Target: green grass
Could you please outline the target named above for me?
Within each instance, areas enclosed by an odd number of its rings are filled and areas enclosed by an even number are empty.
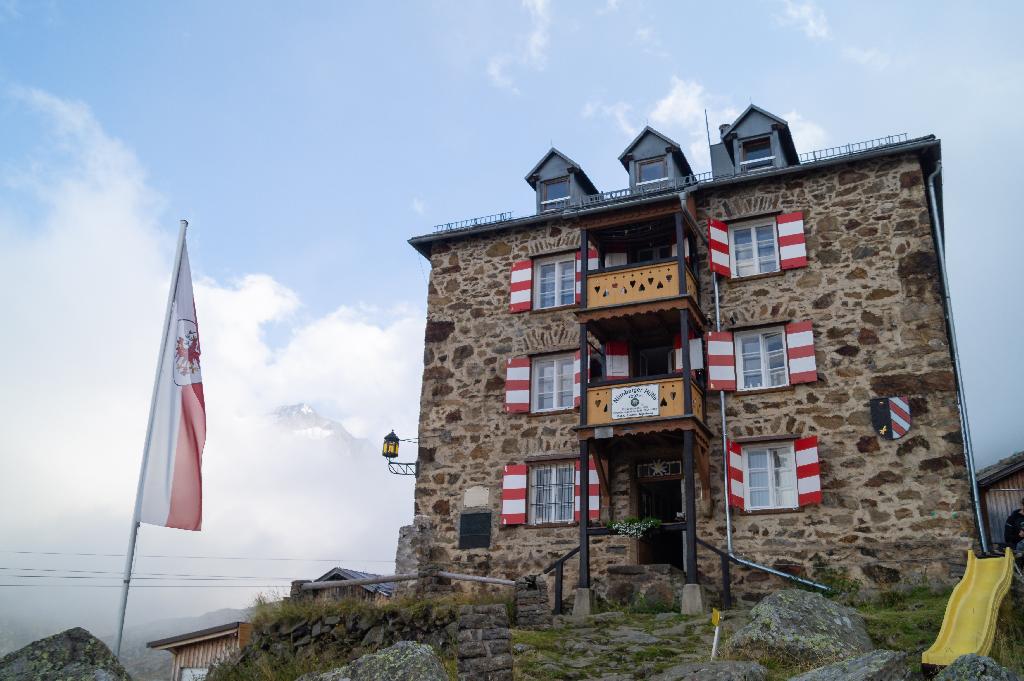
[[[942,622],[950,590],[933,591],[924,586],[905,591],[885,592],[871,600],[855,605],[864,618],[869,635],[880,648],[907,651],[915,665],[919,664],[921,652],[934,642]],[[642,608],[625,610],[622,618],[591,624],[588,629],[596,628],[603,641],[608,640],[600,630],[627,626],[651,632],[689,621],[695,623],[690,630],[681,632],[675,640],[643,647],[626,655],[616,646],[593,657],[585,668],[573,667],[573,674],[583,677],[611,668],[636,669],[643,667],[657,671],[679,663],[685,655],[705,655],[710,652],[708,632],[692,618],[681,616],[659,620]],[[422,623],[436,616],[440,621],[452,616],[459,605],[469,602],[485,602],[461,597],[429,601],[401,600],[379,604],[356,601],[259,603],[254,610],[253,622],[256,627],[311,621],[327,615],[358,616],[364,613],[384,618],[398,610]],[[353,657],[369,651],[328,646],[317,650],[308,649],[296,655],[281,656],[261,655],[243,664],[216,670],[208,681],[263,681],[290,680],[310,671],[320,671],[340,666]],[[513,630],[513,645],[525,644],[531,649],[516,656],[516,679],[548,679],[569,660],[583,654],[572,648],[574,627],[540,630]],[[1000,613],[997,633],[989,656],[1016,673],[1024,673],[1024,617],[1019,607],[1015,608],[1014,595],[1007,595]],[[783,681],[808,670],[808,666],[794,664],[793,660],[761,659],[761,663],[768,669],[770,681]],[[455,679],[456,665],[452,649],[438,652],[451,678]],[[848,600],[851,589],[836,599]]]

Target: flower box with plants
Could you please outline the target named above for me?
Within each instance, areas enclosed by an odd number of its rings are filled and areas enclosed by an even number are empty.
[[[629,537],[635,539],[645,539],[658,532],[662,524],[661,520],[656,518],[650,517],[639,518],[635,517],[629,517],[621,520],[608,522],[606,526],[611,533]]]

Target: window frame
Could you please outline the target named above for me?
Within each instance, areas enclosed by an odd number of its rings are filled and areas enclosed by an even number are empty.
[[[772,147],[772,140],[770,136],[744,140],[740,142],[740,152],[741,159],[740,164],[741,172],[745,172],[764,169],[774,167],[775,156]],[[747,159],[748,145],[758,144],[763,142],[767,143],[768,156],[752,159]]]
[[[532,286],[532,310],[547,310],[576,305],[576,252],[571,252],[533,259]],[[555,299],[554,304],[548,306],[542,305],[541,292],[541,267],[550,264],[555,264]],[[568,292],[569,302],[562,302],[560,286],[563,271],[563,267],[568,269],[571,274],[571,285]]]
[[[737,381],[736,391],[741,392],[776,389],[788,387],[792,385],[790,381],[787,340],[784,326],[771,326],[733,332],[735,370]],[[746,376],[743,363],[742,340],[756,335],[759,339],[760,363],[762,385],[753,387],[746,387]],[[768,365],[768,350],[763,336],[777,332],[781,336],[782,350],[782,366],[784,374],[784,382],[778,385],[770,385],[770,369]]]
[[[569,174],[561,177],[549,179],[541,182],[541,192],[540,203],[542,210],[550,210],[558,207],[559,204],[567,203],[571,197],[571,186]],[[566,196],[552,199],[548,199],[549,190],[551,186],[562,183],[563,181],[566,186]]]
[[[744,491],[744,510],[751,512],[776,511],[786,511],[799,509],[799,485],[794,442],[790,440],[750,443],[742,446],[742,451]],[[752,487],[750,483],[751,479],[750,454],[762,451],[768,454],[768,467],[765,471],[768,475],[768,481],[769,505],[755,506],[751,500]],[[775,483],[775,469],[772,454],[772,450],[783,450],[788,456],[787,474],[790,480],[793,499],[792,505],[779,503],[778,497],[779,489]]]
[[[636,162],[636,185],[638,186],[651,183],[662,182],[668,179],[668,170],[666,157],[662,156],[640,160]],[[657,164],[661,164],[662,171],[662,175],[657,178],[646,180],[642,180],[642,167]]]
[[[781,261],[777,221],[775,216],[760,219],[744,221],[733,225],[729,225],[728,231],[729,237],[729,248],[730,266],[732,278],[745,278],[781,272]],[[739,231],[751,231],[751,241],[754,252],[753,262],[757,271],[751,274],[739,274],[735,233]],[[757,229],[761,227],[770,227],[772,231],[772,240],[774,251],[774,263],[775,269],[771,270],[761,271],[760,258],[757,253]]]
[[[528,465],[527,478],[527,513],[526,524],[532,526],[555,525],[567,525],[575,523],[575,460],[560,460],[534,463]],[[568,519],[563,519],[538,521],[536,510],[537,503],[535,495],[537,490],[536,477],[536,472],[541,469],[551,469],[555,471],[560,468],[568,469],[568,483],[560,485],[556,484],[552,485],[553,488],[568,487],[568,501],[560,501],[546,502],[546,506],[568,508]]]
[[[539,414],[569,410],[574,408],[575,355],[571,353],[554,354],[531,357],[530,390],[530,413]],[[540,376],[539,365],[552,362],[553,375],[552,406],[545,408],[538,407],[538,403],[541,393],[539,388]],[[568,404],[564,406],[558,402],[559,389],[558,384],[560,377],[558,371],[560,365],[569,367],[567,373],[569,381]]]

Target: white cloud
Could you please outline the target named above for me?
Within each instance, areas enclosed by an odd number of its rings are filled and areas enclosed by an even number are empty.
[[[782,7],[782,13],[776,16],[777,20],[784,25],[797,26],[809,39],[820,40],[828,38],[830,34],[830,30],[825,12],[811,0],[806,0],[802,2],[796,2],[792,0],[783,0]]]
[[[627,103],[620,101],[610,104],[606,104],[597,99],[586,102],[581,112],[583,118],[592,118],[598,115],[612,119],[624,135],[631,137],[638,133],[638,129],[631,120],[632,106]]]
[[[669,136],[674,136],[686,150],[686,155],[695,172],[702,172],[710,169],[710,154],[708,144],[709,132],[712,144],[720,142],[718,131],[719,124],[732,123],[743,110],[731,104],[726,98],[708,93],[701,83],[672,77],[670,89],[666,95],[655,103],[650,115],[653,125]],[[792,111],[782,117],[789,123],[798,151],[802,152],[822,148],[827,141],[827,134],[821,126],[805,118],[796,111]],[[705,121],[705,111],[707,111],[707,127]]]
[[[710,127],[712,143],[718,143],[717,127],[719,123],[732,122],[740,112],[723,98],[709,94],[700,82],[683,80],[673,75],[669,92],[655,104],[649,116],[655,127],[670,136],[674,136],[685,149],[686,156],[695,172],[710,171],[710,152],[708,146],[708,129],[705,124],[705,109]]]
[[[797,151],[803,153],[824,148],[828,140],[828,136],[825,130],[819,125],[806,119],[796,111],[791,111],[781,117],[788,123]]]
[[[620,5],[620,0],[606,0],[604,5],[597,10],[597,15],[602,15],[614,12],[618,10]]]
[[[664,49],[663,45],[654,28],[649,26],[644,26],[636,29],[634,33],[634,42],[638,44],[645,53],[653,56],[662,57],[666,57],[670,54]]]
[[[0,356],[7,358],[0,400],[5,426],[0,459],[0,533],[7,548],[108,552],[123,550],[139,466],[174,240],[172,231],[160,229],[163,200],[151,187],[134,152],[105,132],[86,106],[34,90],[17,91],[17,100],[47,122],[51,134],[28,159],[3,159],[12,171],[0,180],[37,208],[28,224],[0,214],[0,307],[5,311]],[[389,565],[359,561],[393,558],[397,527],[411,515],[411,480],[389,475],[375,450],[380,437],[392,426],[405,437],[416,437],[424,315],[412,308],[372,309],[348,299],[323,316],[307,313],[298,294],[268,275],[251,273],[231,282],[217,282],[196,270],[203,242],[199,225],[192,246],[197,311],[202,335],[208,435],[204,459],[204,530],[197,534],[144,526],[140,536],[141,554],[312,556],[316,553],[347,558],[355,568],[387,570]],[[110,627],[114,616],[111,589],[106,589],[50,590],[7,589],[0,591],[0,612],[59,611],[62,625]],[[245,589],[142,589],[132,595],[128,618],[170,616],[247,603],[254,593]],[[267,415],[278,405],[310,402],[370,443],[350,449],[290,437],[274,428]],[[165,562],[143,566],[173,572],[239,570],[239,566]],[[256,574],[311,576],[321,565],[279,564],[276,568],[258,564]],[[270,323],[286,337],[282,344],[269,344],[264,333]]]
[[[548,46],[550,41],[550,27],[551,21],[549,0],[522,0],[522,4],[529,14],[531,25],[530,32],[520,40],[520,45],[514,52],[495,55],[488,60],[486,72],[491,82],[497,88],[506,90],[513,94],[519,94],[519,90],[515,82],[508,72],[511,67],[527,68],[540,71],[546,67]]]
[[[846,60],[851,61],[876,70],[883,70],[888,67],[891,61],[889,55],[877,49],[872,48],[864,49],[853,47],[848,47],[843,50],[843,56]]]
[[[424,215],[426,211],[426,204],[422,199],[418,197],[414,197],[412,200],[411,205],[412,210],[418,215]]]

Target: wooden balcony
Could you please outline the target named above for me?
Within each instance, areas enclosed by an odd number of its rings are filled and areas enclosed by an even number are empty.
[[[708,432],[704,422],[704,394],[696,384],[691,384],[692,408],[688,414],[684,406],[684,382],[681,376],[639,380],[590,387],[587,391],[587,416],[586,425],[579,428],[580,438],[601,437],[613,437],[617,435],[676,430],[697,430],[706,437]]]
[[[699,312],[697,304],[697,280],[688,267],[685,271],[685,288],[680,289],[678,261],[673,259],[656,263],[591,272],[587,276],[587,305],[578,312],[580,319],[599,319],[620,315],[675,309],[688,306],[695,312]]]

